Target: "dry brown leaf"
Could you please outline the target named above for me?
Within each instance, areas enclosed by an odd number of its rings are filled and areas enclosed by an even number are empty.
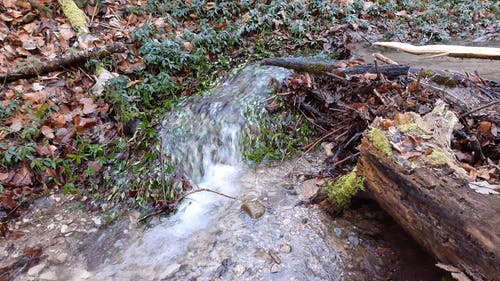
[[[84,115],[85,114],[88,114],[95,113],[97,106],[91,98],[82,98],[78,101],[84,106],[82,111]]]
[[[204,7],[204,9],[209,10],[215,7],[215,2],[207,2],[207,3]]]
[[[16,6],[16,4],[17,0],[3,0],[3,6],[6,8],[15,8]]]
[[[28,186],[32,184],[32,180],[31,179],[32,175],[29,169],[25,166],[22,167],[22,168],[17,171],[16,172],[13,177],[11,181],[11,184],[16,187]]]
[[[9,173],[0,173],[0,181],[4,181],[9,177]]]
[[[44,136],[50,139],[54,138],[54,130],[51,128],[47,126],[42,126],[41,131]]]
[[[193,50],[193,45],[189,42],[184,42],[184,46],[187,51],[190,52]]]
[[[59,26],[59,33],[61,37],[67,41],[74,37],[76,34],[76,33],[71,27],[69,24],[63,24]]]
[[[40,92],[32,92],[23,94],[22,98],[26,101],[28,102],[35,103],[44,103],[47,98],[47,93],[42,91],[38,91]]]
[[[19,132],[23,127],[23,122],[22,118],[18,117],[15,118],[11,119],[10,118],[11,125],[9,126],[11,130],[15,132]]]
[[[66,124],[66,120],[63,114],[55,113],[53,113],[52,116],[52,125],[56,128],[62,128]]]

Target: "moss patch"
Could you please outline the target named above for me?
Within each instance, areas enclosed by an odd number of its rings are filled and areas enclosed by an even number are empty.
[[[392,152],[392,148],[390,143],[384,132],[382,130],[375,128],[374,128],[369,132],[368,136],[369,138],[372,142],[375,147],[381,151],[387,154],[391,154]]]
[[[84,12],[77,6],[73,0],[58,0],[61,6],[62,10],[64,14],[69,20],[73,28],[75,28],[80,34],[83,33],[87,33],[88,31],[88,27],[87,20],[86,20]]]
[[[328,197],[330,202],[337,207],[342,208],[347,207],[350,203],[351,198],[360,190],[364,190],[364,177],[356,175],[357,168],[354,168],[352,172],[346,175],[342,176],[338,178],[335,181],[326,183],[326,189],[328,193]]]
[[[434,148],[432,152],[432,153],[427,156],[426,157],[427,162],[429,163],[433,166],[440,166],[453,161],[447,153],[440,149],[436,148]]]
[[[407,134],[414,136],[419,136],[423,138],[430,138],[431,136],[426,132],[416,123],[409,123],[405,124],[402,124],[397,126],[398,130],[400,130],[402,133]]]

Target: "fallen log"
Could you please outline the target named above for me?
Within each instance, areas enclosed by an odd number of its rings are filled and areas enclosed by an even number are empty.
[[[93,49],[76,52],[60,56],[51,61],[35,63],[29,67],[24,68],[13,73],[8,73],[0,75],[0,83],[7,83],[21,79],[25,79],[34,77],[48,73],[53,71],[83,64],[88,60],[92,58],[101,58],[111,53],[124,52],[126,49],[126,45],[119,43],[118,43],[107,46],[94,48]]]
[[[480,194],[469,188],[470,180],[465,172],[453,163],[454,159],[446,140],[453,130],[453,123],[447,124],[447,120],[459,120],[447,111],[440,110],[430,117],[415,121],[411,126],[402,124],[383,129],[385,121],[375,119],[372,131],[366,134],[362,141],[358,166],[358,171],[365,176],[367,188],[379,204],[424,248],[438,259],[440,263],[460,270],[473,280],[500,280],[500,194]],[[415,162],[396,150],[395,138],[391,138],[391,134],[402,128],[410,128],[426,135],[424,146],[431,147],[431,152],[423,152],[419,161]],[[422,128],[419,123],[429,125]],[[416,152],[412,151],[412,160]]]
[[[472,58],[489,59],[500,60],[500,48],[486,47],[474,47],[470,46],[450,45],[435,45],[415,46],[407,43],[395,42],[375,42],[374,45],[397,49],[406,52],[417,55],[424,54],[431,55],[431,57],[438,56],[446,56],[464,58]]]
[[[407,75],[410,68],[409,66],[399,65],[384,65],[380,66],[370,65],[359,65],[345,68],[341,68],[337,61],[333,60],[328,60],[308,58],[268,58],[261,61],[261,65],[269,65],[282,67],[301,72],[306,72],[314,74],[335,73],[342,73],[348,75],[371,73],[375,74],[380,73],[385,75],[390,79],[403,75]]]

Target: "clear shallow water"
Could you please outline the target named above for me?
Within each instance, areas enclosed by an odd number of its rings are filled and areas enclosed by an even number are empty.
[[[249,66],[233,79],[222,83],[203,98],[195,98],[185,101],[178,111],[165,120],[161,130],[163,145],[174,162],[181,166],[196,186],[215,190],[239,198],[232,200],[209,192],[199,192],[191,195],[173,216],[156,221],[152,227],[145,229],[131,220],[124,219],[115,225],[83,238],[82,243],[71,262],[71,266],[51,266],[60,280],[385,280],[401,269],[396,238],[383,236],[386,219],[379,209],[356,211],[347,219],[332,219],[316,206],[308,207],[296,205],[302,197],[297,193],[302,180],[286,177],[294,163],[286,162],[267,167],[248,168],[242,161],[241,152],[244,148],[240,139],[244,133],[254,132],[258,119],[266,117],[262,102],[274,89],[274,81],[284,79],[290,72],[282,68]],[[423,258],[410,266],[411,277],[398,280],[438,280],[421,278],[424,271],[419,269],[430,267],[428,257],[423,256],[415,246],[400,248]],[[322,164],[318,156],[308,155],[300,159],[295,170],[298,174],[317,174]],[[258,200],[266,206],[266,212],[260,219],[252,219],[240,209],[243,200]]]

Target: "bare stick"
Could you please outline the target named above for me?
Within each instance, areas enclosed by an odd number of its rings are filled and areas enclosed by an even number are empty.
[[[462,118],[476,112],[481,110],[495,105],[500,103],[500,100],[496,100],[496,101],[491,102],[487,104],[480,106],[469,111],[461,115]]]
[[[193,190],[187,193],[180,197],[177,201],[179,202],[185,199],[186,197],[195,193],[202,192],[209,192],[214,193],[221,196],[231,199],[235,200],[239,200],[238,198],[222,193],[211,189],[205,188],[201,188],[199,189]]]
[[[316,145],[328,137],[336,133],[342,129],[343,129],[343,127],[334,130],[321,137],[311,144],[305,147],[308,147],[294,163],[288,174],[291,175],[292,175],[298,163],[304,156],[306,154],[312,150]]]

